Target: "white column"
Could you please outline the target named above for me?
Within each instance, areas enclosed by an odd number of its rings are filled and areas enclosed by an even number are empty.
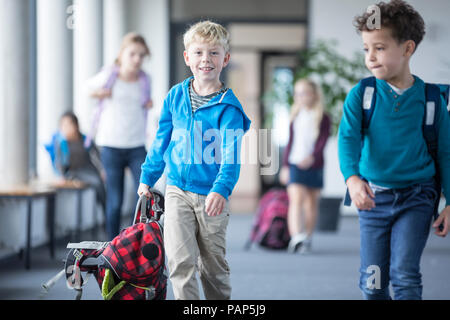
[[[0,105],[0,186],[13,185],[28,182],[28,152],[29,114],[28,104],[29,100],[29,5],[29,1],[5,0],[0,0]]]
[[[169,2],[166,0],[154,0],[150,1],[144,0],[135,0],[130,3],[127,14],[128,26],[129,30],[134,30],[144,36],[151,52],[151,57],[144,60],[143,69],[150,74],[152,81],[152,97],[154,106],[150,111],[148,115],[147,129],[147,146],[150,146],[156,134],[156,130],[162,105],[169,89],[169,65],[170,61],[169,42],[170,35],[169,32]]]
[[[103,23],[103,60],[106,65],[112,64],[117,57],[123,37],[127,33],[126,4],[126,0],[106,0],[103,5],[103,16],[105,17]]]
[[[67,23],[70,19],[70,8],[73,1],[65,0],[38,0],[37,5],[37,85],[38,89],[37,128],[38,133],[37,146],[37,168],[40,179],[45,180],[50,179],[54,176],[49,156],[43,145],[50,141],[52,135],[57,129],[60,116],[66,111],[72,110],[73,106],[73,56],[72,31],[69,24]]]
[[[103,41],[102,32],[103,18],[102,20],[103,6],[101,0],[75,0],[74,3],[74,53],[74,110],[79,119],[81,131],[86,134],[89,131],[93,107],[94,109],[93,101],[86,96],[85,86],[86,80],[96,74],[102,66],[103,51],[102,49]]]

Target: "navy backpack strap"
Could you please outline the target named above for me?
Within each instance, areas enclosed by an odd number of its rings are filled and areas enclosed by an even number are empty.
[[[450,112],[449,107],[450,107],[449,102],[450,89],[450,85],[446,84],[435,84],[439,87],[440,91],[441,97],[443,97],[447,107],[447,111],[448,109]]]
[[[349,193],[348,187],[347,187],[344,200],[344,206],[350,206],[352,201],[350,196]]]
[[[363,130],[368,128],[375,108],[376,102],[376,77],[368,77],[360,80],[360,90],[362,99],[363,119]]]
[[[360,95],[362,100],[362,104],[361,106],[363,111],[362,116],[363,114],[362,127],[362,136],[368,128],[375,108],[376,100],[376,78],[372,76],[373,77],[368,77],[360,80]],[[351,206],[351,198],[349,194],[348,188],[347,188],[344,201],[344,206]]]
[[[432,157],[435,162],[437,161],[438,135],[438,130],[437,125],[439,113],[441,106],[441,96],[440,89],[437,85],[426,83],[425,86],[425,98],[426,102],[425,109],[425,114],[423,122],[423,131],[425,140],[427,144],[428,150]]]
[[[441,97],[442,95],[440,86],[433,84],[425,83],[425,99],[426,103],[425,108],[425,113],[423,123],[423,132],[427,145],[428,150],[434,161],[436,172],[435,178],[436,184],[436,188],[438,192],[438,196],[435,203],[434,214],[435,219],[438,217],[439,213],[438,209],[440,200],[441,186],[439,165],[437,156],[438,148],[438,119],[441,106]],[[448,96],[448,90],[447,92],[447,98]]]

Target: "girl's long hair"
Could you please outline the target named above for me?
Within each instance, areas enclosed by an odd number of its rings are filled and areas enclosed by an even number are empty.
[[[312,88],[315,96],[315,101],[311,109],[314,111],[314,120],[315,136],[317,137],[319,133],[320,126],[324,113],[324,105],[323,100],[324,102],[322,91],[320,87],[313,81],[305,78],[302,78],[297,80],[294,84],[294,93],[295,91],[295,87],[301,83],[308,85]],[[295,119],[303,106],[299,104],[294,103],[291,108],[290,120],[291,124]]]
[[[117,58],[115,60],[115,64],[119,66],[120,66],[121,63],[120,58],[122,53],[127,46],[133,43],[137,43],[141,44],[145,48],[145,52],[147,56],[150,56],[150,51],[149,47],[148,47],[144,37],[139,34],[134,32],[129,32],[131,33],[126,34],[123,39],[121,45]]]
[[[80,131],[78,117],[71,111],[67,111],[61,115],[59,120],[60,124],[61,122],[64,118],[68,118],[71,122],[76,128],[77,133],[80,138],[82,137],[82,133]]]

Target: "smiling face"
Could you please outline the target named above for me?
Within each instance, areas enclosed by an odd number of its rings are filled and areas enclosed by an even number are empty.
[[[222,70],[228,63],[230,58],[230,54],[226,52],[222,45],[218,44],[213,44],[197,40],[192,42],[184,52],[184,57],[186,65],[189,66],[196,81],[204,84],[221,85],[219,78]]]
[[[395,83],[404,81],[410,75],[409,68],[409,60],[414,50],[415,46],[414,41],[409,40],[399,44],[391,35],[391,31],[387,28],[382,28],[369,31],[364,31],[361,33],[365,52],[365,62],[366,66],[376,78],[388,81],[393,84]]]

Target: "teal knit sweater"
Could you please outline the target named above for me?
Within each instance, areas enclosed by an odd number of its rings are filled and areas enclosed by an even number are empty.
[[[341,171],[346,181],[351,175],[361,175],[369,181],[377,185],[390,188],[402,188],[428,180],[436,174],[432,158],[428,151],[422,128],[425,106],[425,83],[419,78],[414,76],[415,80],[414,84],[400,96],[383,80],[376,79],[377,94],[375,109],[368,129],[363,137],[361,132],[362,126],[362,112],[360,85],[356,85],[348,94],[344,103],[343,115],[338,134],[338,151]],[[445,196],[448,204],[450,200],[450,119],[443,98],[438,123],[438,156],[440,167],[440,174]]]

